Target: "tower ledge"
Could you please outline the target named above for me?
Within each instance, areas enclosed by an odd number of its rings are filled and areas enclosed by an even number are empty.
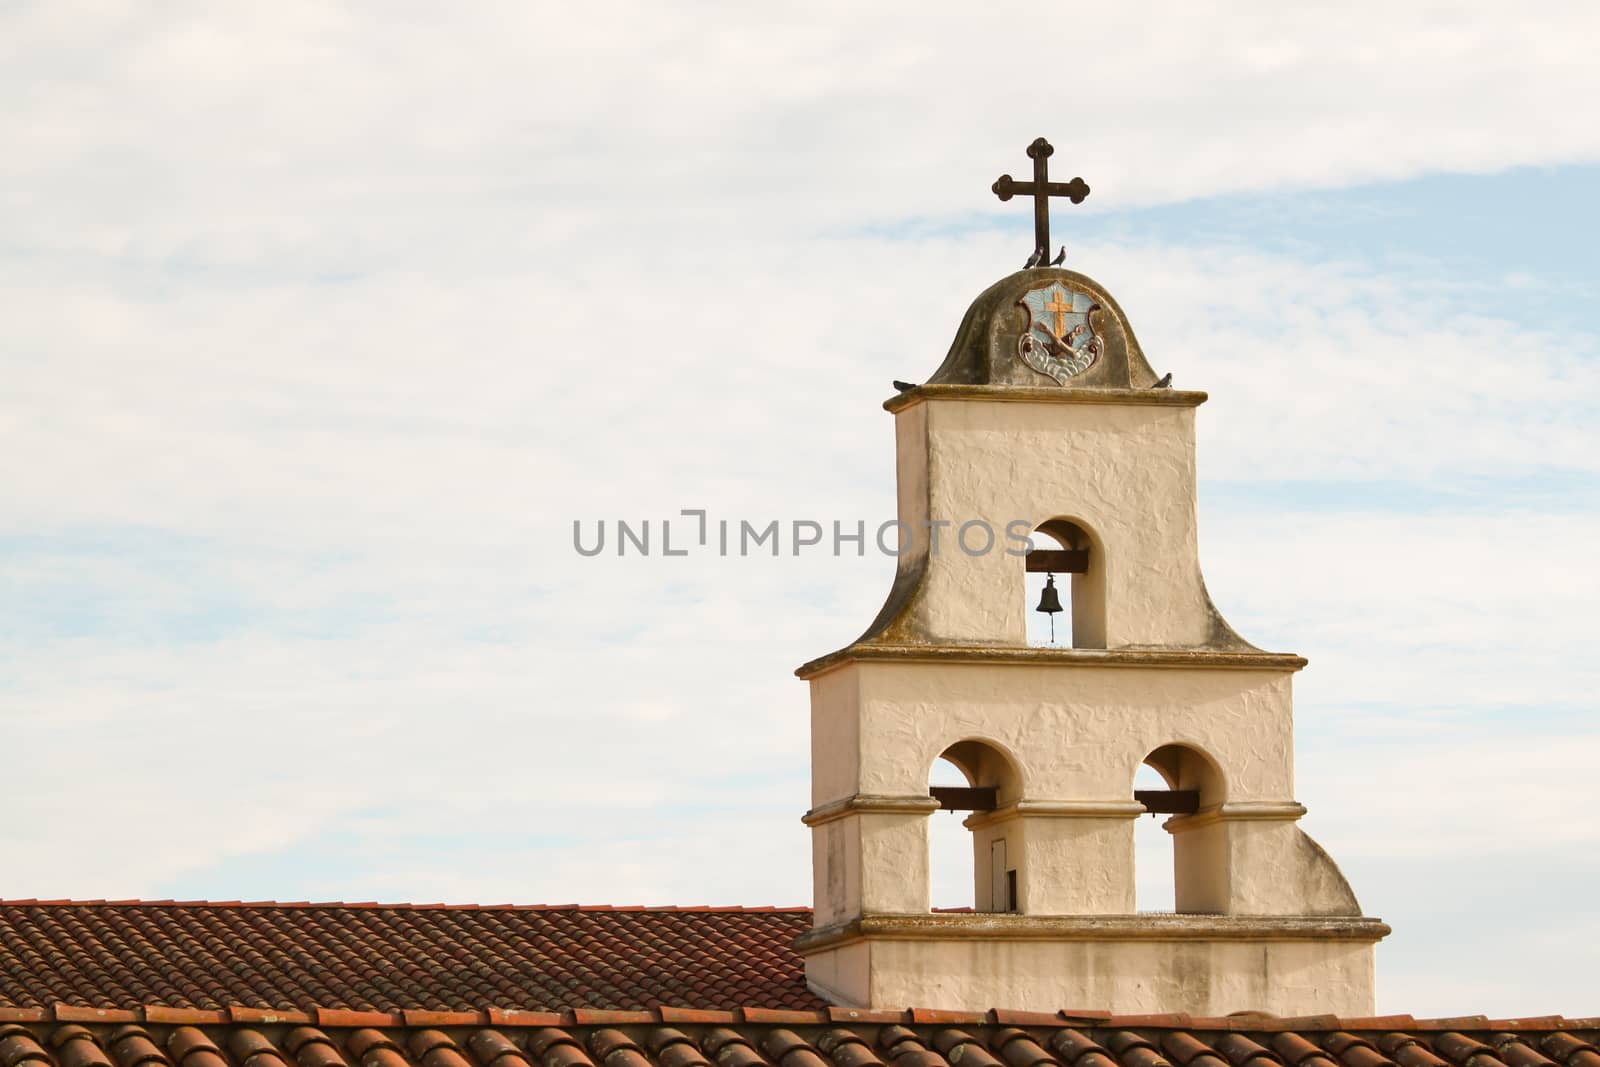
[[[951,912],[930,914],[872,915],[804,933],[794,944],[802,955],[824,948],[837,947],[866,938],[892,940],[982,939],[988,941],[1048,940],[1053,941],[1347,941],[1375,943],[1393,932],[1381,919],[1357,916],[1251,916],[1167,913],[1041,916],[988,913]]]
[[[1074,649],[1070,648],[967,645],[893,645],[867,641],[853,644],[812,660],[795,669],[796,676],[807,681],[849,662],[883,661],[1045,666],[1072,668],[1163,668],[1229,670],[1265,670],[1298,672],[1310,662],[1304,657],[1290,653],[1163,649]]]
[[[949,384],[924,384],[905,391],[885,401],[883,406],[886,411],[897,413],[928,400],[948,399],[1087,404],[1146,405],[1176,407],[1197,407],[1209,398],[1205,391],[1162,388],[1076,388]]]

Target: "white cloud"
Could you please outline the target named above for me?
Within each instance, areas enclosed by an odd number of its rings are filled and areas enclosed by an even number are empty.
[[[967,12],[916,5],[701,6],[694,15],[636,4],[582,11],[506,3],[378,17],[312,3],[283,3],[266,15],[235,6],[190,4],[109,14],[60,3],[15,11],[5,33],[9,99],[25,102],[0,119],[16,245],[136,263],[266,272],[412,267],[570,270],[578,242],[618,264],[695,236],[733,244],[754,230],[768,239],[895,218],[1022,210],[986,202],[984,192],[998,170],[1024,168],[1019,149],[1042,129],[1060,130],[1058,167],[1091,176],[1091,209],[1290,184],[1332,185],[1443,170],[1482,170],[1596,158],[1600,137],[1578,102],[1600,90],[1586,44],[1600,28],[1592,4],[1546,5],[1510,20],[1493,4],[1442,7],[1233,5],[1226,14],[1183,4],[1049,11],[1025,4]]]

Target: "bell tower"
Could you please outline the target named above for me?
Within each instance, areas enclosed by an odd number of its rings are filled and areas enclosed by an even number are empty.
[[[1305,659],[1258,649],[1237,635],[1214,607],[1200,573],[1197,539],[1194,416],[1207,395],[1158,382],[1116,300],[1090,277],[1057,267],[1031,266],[984,291],[969,308],[946,359],[927,383],[904,390],[883,405],[895,416],[899,529],[908,540],[885,605],[859,640],[798,668],[811,693],[814,927],[799,943],[813,990],[837,1003],[860,1006],[1188,1013],[1372,1014],[1375,945],[1390,929],[1362,912],[1335,862],[1296,824],[1306,810],[1294,800],[1291,680]],[[930,910],[928,818],[941,807],[968,810],[974,857],[974,911]],[[1176,914],[1135,912],[1134,819],[1165,812],[1175,854]],[[1029,644],[1024,583],[1035,571],[1049,571],[1063,600],[1058,645]],[[963,771],[968,787],[929,790],[929,769],[942,756]],[[1134,793],[1139,766],[1155,767],[1170,788]]]

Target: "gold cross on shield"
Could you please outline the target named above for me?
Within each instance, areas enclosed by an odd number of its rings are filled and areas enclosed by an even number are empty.
[[[1066,315],[1074,311],[1074,302],[1072,294],[1059,291],[1044,306],[1046,310],[1052,312],[1054,317],[1054,334],[1059,339],[1063,339],[1066,331]]]

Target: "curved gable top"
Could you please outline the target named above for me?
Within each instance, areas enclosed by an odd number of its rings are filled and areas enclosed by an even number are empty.
[[[1059,268],[1034,268],[1017,272],[992,285],[973,301],[942,364],[926,385],[978,385],[1038,388],[1148,389],[1158,382],[1121,308],[1101,284],[1080,273]]]

